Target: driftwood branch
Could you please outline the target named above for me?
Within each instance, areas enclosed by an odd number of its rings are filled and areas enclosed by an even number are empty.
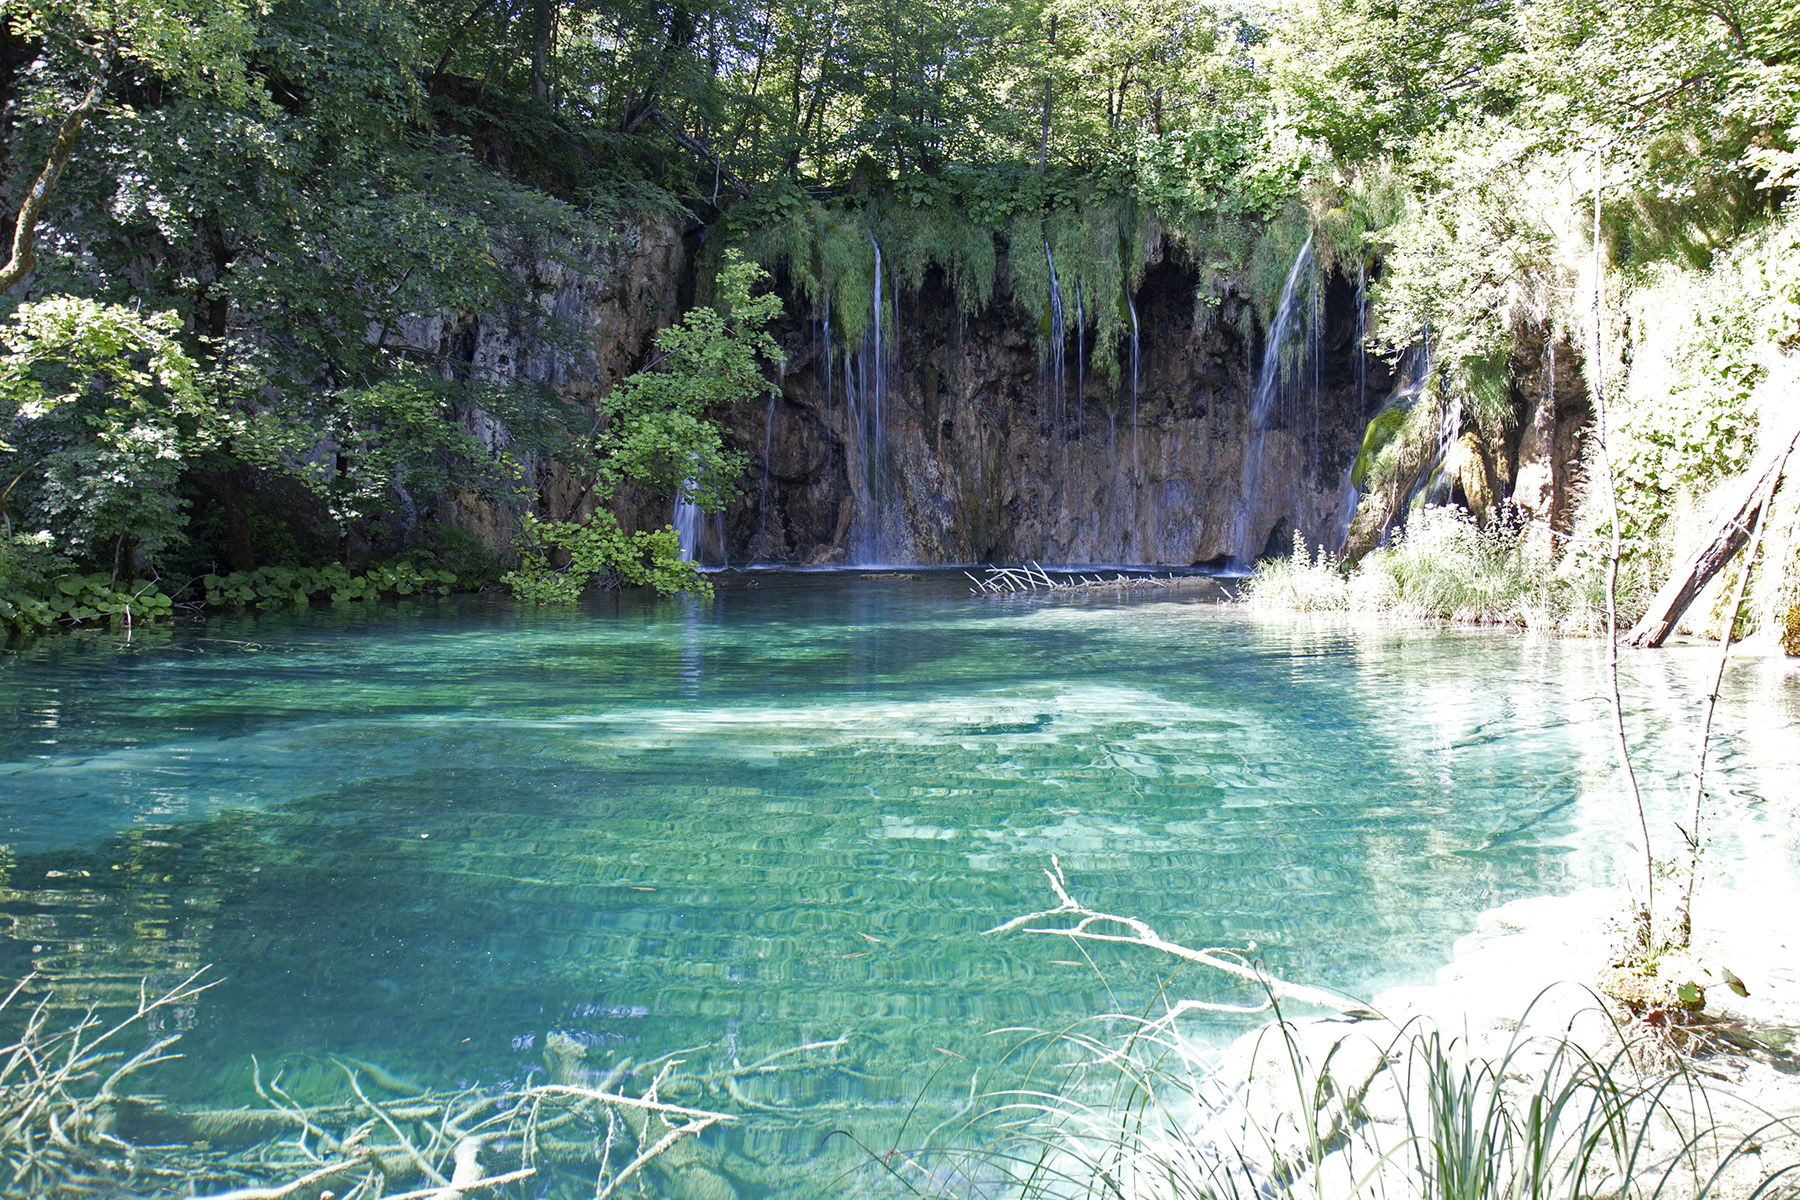
[[[1034,561],[1017,568],[1001,567],[988,567],[985,578],[978,578],[965,570],[965,576],[977,586],[970,593],[996,595],[1044,590],[1054,592],[1069,592],[1163,588],[1171,586],[1172,579],[1159,579],[1152,575],[1127,575],[1119,571],[1111,580],[1097,574],[1091,578],[1080,574],[1069,574],[1061,579],[1055,579]]]
[[[1771,440],[1746,474],[1724,490],[1701,542],[1673,571],[1669,580],[1653,599],[1645,615],[1627,635],[1628,644],[1639,647],[1661,646],[1702,589],[1746,544],[1784,470],[1790,453],[1800,439],[1800,424]]]
[[[182,1180],[184,1194],[204,1194],[208,1200],[299,1200],[327,1182],[360,1175],[351,1196],[415,1180],[391,1200],[468,1200],[543,1173],[539,1158],[560,1174],[585,1163],[596,1197],[614,1196],[675,1145],[733,1117],[721,1112],[664,1102],[658,1094],[680,1061],[670,1058],[640,1095],[630,1095],[612,1087],[629,1073],[622,1063],[606,1073],[601,1087],[560,1080],[498,1093],[428,1091],[372,1064],[332,1059],[343,1074],[344,1097],[336,1102],[303,1105],[252,1059],[252,1085],[268,1107],[184,1112],[127,1087],[140,1070],[165,1059],[172,1037],[154,1038],[138,1050],[117,1048],[125,1032],[173,1003],[190,1002],[210,985],[197,973],[161,996],[142,988],[134,1009],[114,1024],[88,1009],[64,1032],[51,1032],[52,996],[42,997],[21,1015],[17,1039],[0,1046],[0,1194],[136,1195],[150,1178]],[[731,1086],[734,1072],[759,1077],[805,1069],[820,1053],[841,1051],[849,1036],[805,1044],[720,1073]],[[113,1117],[120,1110],[155,1120],[158,1131],[186,1130],[154,1145],[133,1145],[115,1133]],[[0,995],[0,1014],[17,1003],[30,978]],[[368,1084],[409,1093],[390,1099]],[[484,1165],[487,1154],[514,1161]]]
[[[1232,951],[1216,949],[1198,950],[1166,940],[1152,927],[1141,919],[1098,912],[1070,897],[1059,860],[1052,856],[1052,868],[1044,872],[1060,902],[1056,908],[1019,916],[985,932],[990,935],[1018,930],[1073,939],[1140,946],[1208,968],[1257,987],[1267,998],[1257,1005],[1226,1005],[1190,1000],[1180,1002],[1168,1016],[1190,1011],[1261,1012],[1284,1000],[1318,1006],[1339,1012],[1351,1011],[1357,1007],[1346,998],[1326,990],[1281,979]],[[1059,917],[1076,917],[1075,923],[1046,926],[1036,923]]]
[[[1683,833],[1687,851],[1687,876],[1675,918],[1675,933],[1679,945],[1686,948],[1691,938],[1691,903],[1696,883],[1701,842],[1700,829],[1711,728],[1729,657],[1735,624],[1764,538],[1774,495],[1792,449],[1791,442],[1773,471],[1767,473],[1766,484],[1757,504],[1763,518],[1759,520],[1725,617],[1713,679],[1706,695],[1698,747],[1698,760],[1693,777],[1691,825]]]

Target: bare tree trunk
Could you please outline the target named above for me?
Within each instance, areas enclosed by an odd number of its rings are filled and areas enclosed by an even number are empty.
[[[1042,130],[1039,161],[1036,169],[1041,174],[1046,169],[1048,148],[1052,125],[1053,83],[1051,64],[1055,49],[1057,17],[1052,13],[1049,26],[1049,53],[1046,57],[1042,117]]]
[[[1768,474],[1757,507],[1760,521],[1753,515],[1755,532],[1733,595],[1719,643],[1719,652],[1714,677],[1707,694],[1698,750],[1698,759],[1693,778],[1691,825],[1683,833],[1687,850],[1687,872],[1685,886],[1676,910],[1674,933],[1678,945],[1685,948],[1691,941],[1691,903],[1696,881],[1701,839],[1702,804],[1711,725],[1728,660],[1735,625],[1768,522],[1769,511],[1792,447],[1791,441],[1783,451],[1775,469]]]
[[[533,0],[533,36],[530,81],[531,95],[534,101],[548,102],[549,92],[546,72],[552,37],[555,0]]]

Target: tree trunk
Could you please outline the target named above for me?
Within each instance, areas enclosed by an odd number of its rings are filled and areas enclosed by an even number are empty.
[[[546,70],[552,38],[554,0],[533,0],[533,35],[530,80],[530,92],[534,101],[548,102],[549,94]]]
[[[1049,52],[1046,56],[1040,153],[1037,169],[1040,174],[1046,169],[1048,149],[1052,125],[1053,83],[1051,64],[1055,52],[1057,16],[1053,14],[1050,19],[1048,34]]]
[[[227,550],[232,570],[246,572],[256,570],[257,562],[239,466],[231,456],[230,445],[221,448],[226,460],[218,469],[201,477],[213,492],[224,512],[227,528]]]
[[[1800,438],[1800,425],[1769,442],[1746,475],[1723,491],[1702,542],[1674,569],[1670,578],[1651,603],[1645,615],[1626,636],[1628,644],[1639,647],[1661,646],[1701,590],[1737,553],[1748,540],[1763,507],[1763,497],[1772,495],[1771,476],[1779,477],[1789,453]]]

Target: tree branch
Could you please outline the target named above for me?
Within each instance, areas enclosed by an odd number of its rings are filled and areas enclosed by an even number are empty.
[[[706,145],[687,134],[666,117],[659,109],[652,109],[646,115],[663,131],[685,149],[714,164],[723,182],[729,186],[741,197],[748,196],[749,190],[739,177],[724,165],[719,155]]]
[[[1070,897],[1059,861],[1053,856],[1051,869],[1044,871],[1061,903],[1056,908],[1020,916],[984,932],[989,935],[1021,929],[1030,933],[1049,934],[1076,939],[1136,945],[1210,968],[1263,989],[1271,1002],[1286,999],[1347,1013],[1358,1007],[1340,995],[1318,988],[1283,980],[1252,964],[1220,957],[1220,950],[1197,950],[1168,941],[1141,919],[1102,913],[1089,908]],[[1179,1011],[1197,1010],[1242,1012],[1257,1011],[1270,1007],[1218,1006],[1196,1001],[1183,1001]],[[1039,927],[1032,923],[1065,914],[1080,918],[1073,926]],[[1098,932],[1096,925],[1117,925],[1129,932],[1122,933]]]
[[[0,294],[10,290],[32,270],[36,263],[34,248],[36,227],[49,196],[72,152],[83,125],[98,107],[105,88],[104,71],[84,97],[65,117],[47,156],[46,164],[31,188],[17,216],[10,260],[0,271]]]

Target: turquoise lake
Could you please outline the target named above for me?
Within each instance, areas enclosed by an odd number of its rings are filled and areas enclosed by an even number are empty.
[[[1006,1076],[1004,1027],[1058,1028],[1102,1013],[1154,1011],[1158,994],[1242,1000],[1240,991],[1144,953],[1083,953],[1058,939],[982,932],[1053,901],[1041,873],[1057,855],[1077,896],[1191,946],[1254,946],[1274,973],[1367,996],[1390,984],[1427,981],[1482,910],[1517,897],[1616,882],[1634,824],[1617,795],[1595,644],[1490,631],[1255,617],[1201,584],[1144,596],[1022,600],[971,596],[962,576],[722,575],[712,603],[610,599],[552,612],[477,597],[214,620],[139,634],[43,638],[0,660],[0,842],[10,847],[10,891],[0,891],[0,980],[56,979],[60,1006],[117,1000],[206,964],[222,982],[181,1018],[184,1059],[159,1070],[156,1089],[196,1105],[249,1099],[250,1058],[294,1066],[347,1055],[437,1088],[542,1075],[551,1033],[576,1040],[595,1064],[676,1052],[698,1073],[849,1032],[837,1060],[759,1083],[740,1126],[721,1135],[739,1194],[800,1197],[873,1188],[879,1175],[836,1129],[883,1148],[918,1138]],[[1792,889],[1800,866],[1800,673],[1777,659],[1734,662],[1715,726],[1708,877]],[[1627,657],[1625,688],[1661,854],[1672,855],[1710,657],[1697,650]],[[1242,1025],[1191,1029],[1222,1040]]]

